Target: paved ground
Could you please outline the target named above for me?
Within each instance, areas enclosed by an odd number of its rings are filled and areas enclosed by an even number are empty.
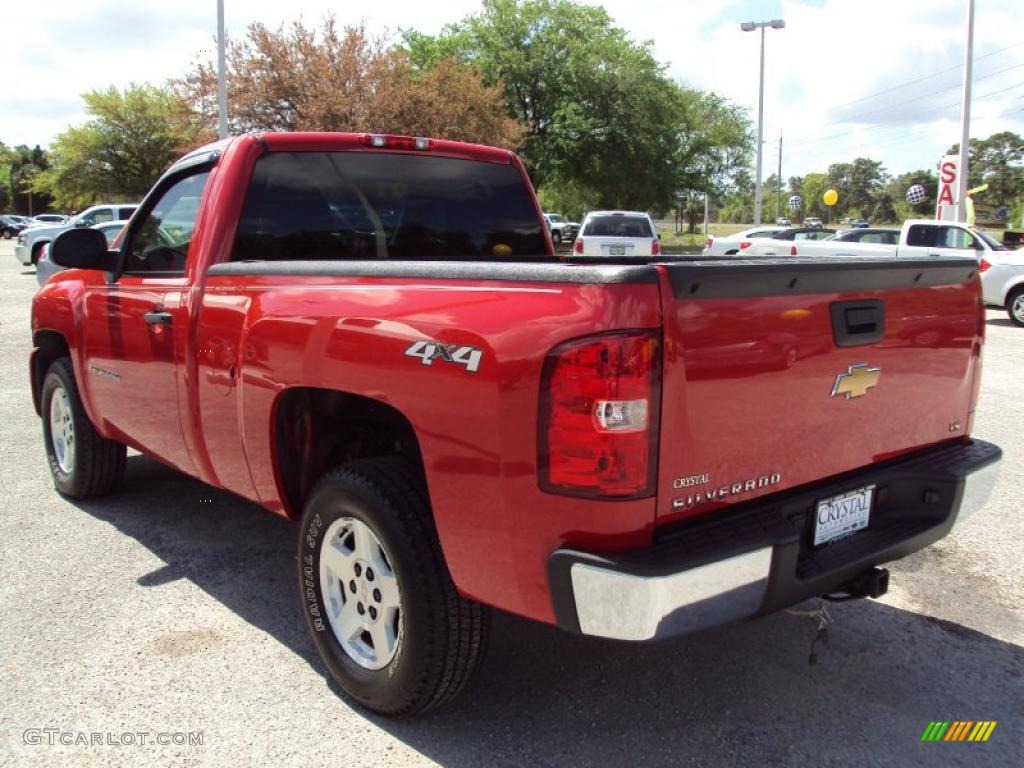
[[[1024,330],[1010,326],[1003,313],[990,313],[984,384],[976,434],[1004,446],[1006,461],[995,499],[955,536],[893,567],[893,590],[884,599],[831,606],[830,642],[808,663],[815,626],[808,618],[787,614],[650,647],[579,639],[508,616],[497,616],[492,648],[468,694],[448,708],[416,721],[394,722],[367,715],[336,696],[306,635],[293,584],[294,528],[255,507],[136,456],[129,460],[127,489],[110,500],[74,504],[52,491],[27,383],[28,317],[35,276],[16,265],[5,241],[0,254],[0,765],[216,765],[460,766],[907,765],[1020,765],[1024,754],[1024,559],[1024,413],[1021,384]],[[999,723],[987,744],[920,744],[919,737],[933,719],[995,719]],[[60,745],[80,733],[147,734],[145,745]],[[202,746],[154,745],[158,734],[202,733]]]

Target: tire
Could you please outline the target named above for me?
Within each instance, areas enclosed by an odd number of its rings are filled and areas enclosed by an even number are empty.
[[[1015,288],[1009,295],[1006,302],[1006,309],[1010,319],[1015,325],[1024,327],[1024,286]]]
[[[55,487],[63,495],[77,500],[109,494],[118,488],[123,480],[126,462],[126,446],[116,441],[105,439],[97,433],[86,413],[80,397],[70,360],[66,357],[57,359],[50,367],[43,384],[41,396],[44,445]],[[60,430],[55,440],[55,429]]]
[[[552,231],[552,238],[553,242],[556,246],[560,246],[562,243],[562,236],[561,232],[557,231]]]
[[[3,239],[7,240],[11,239],[12,235],[12,234],[11,230],[4,230],[3,233]]]
[[[458,596],[443,558],[420,473],[409,461],[393,457],[358,460],[325,474],[313,490],[303,512],[298,551],[298,576],[303,609],[314,643],[332,678],[356,701],[379,714],[394,716],[417,714],[451,700],[464,689],[486,647],[490,616],[487,607]]]

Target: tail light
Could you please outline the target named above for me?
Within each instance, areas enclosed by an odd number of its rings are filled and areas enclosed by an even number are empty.
[[[795,244],[791,246],[790,251],[790,256],[797,256],[797,248]]]
[[[713,244],[713,237],[709,237],[706,239],[704,247],[706,249],[711,249],[711,248]]]
[[[431,149],[431,142],[429,138],[394,135],[370,134],[364,134],[362,138],[363,143],[374,148],[385,148],[405,150],[427,150]]]
[[[660,242],[658,239],[654,239],[652,243],[652,255],[658,255],[661,253]]]
[[[632,331],[588,337],[563,344],[548,353],[542,380],[538,442],[539,483],[543,491],[564,495],[594,498],[642,498],[655,494],[657,443],[660,406],[660,340],[654,331]]]
[[[979,267],[978,272],[983,273],[991,267],[991,265],[985,258],[981,258],[979,263]]]
[[[577,254],[583,255],[584,250],[584,244],[582,238],[577,238],[574,242],[573,250]]]
[[[745,249],[751,246],[751,241],[741,241],[739,248],[741,250]]]

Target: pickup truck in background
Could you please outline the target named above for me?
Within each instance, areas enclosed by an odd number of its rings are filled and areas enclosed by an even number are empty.
[[[985,502],[1001,457],[999,447],[971,438],[985,329],[976,259],[644,259],[559,262],[522,162],[510,151],[430,139],[375,134],[293,134],[240,135],[192,152],[164,173],[111,250],[98,230],[73,227],[53,241],[49,258],[66,269],[51,277],[32,302],[30,381],[52,479],[59,493],[78,499],[112,493],[124,480],[127,446],[298,523],[296,596],[328,673],[358,702],[383,714],[410,714],[444,703],[465,687],[485,647],[490,606],[591,636],[633,641],[658,639],[766,614],[819,595],[846,599],[884,594],[889,574],[879,566],[931,545]]]
[[[564,243],[572,243],[580,229],[580,223],[569,221],[559,214],[553,213],[543,213],[544,219],[547,223],[553,241],[555,245],[560,245]]]
[[[963,223],[925,219],[921,220],[907,220],[902,226],[897,244],[876,243],[829,239],[816,241],[784,242],[770,239],[757,241],[743,251],[744,256],[851,256],[891,258],[928,258],[936,256],[949,256],[978,259],[987,253],[1006,250],[1006,247],[983,232]]]

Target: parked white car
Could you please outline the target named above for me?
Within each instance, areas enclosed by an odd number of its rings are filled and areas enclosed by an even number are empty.
[[[660,237],[652,220],[647,213],[632,211],[595,211],[586,215],[574,244],[574,252],[577,256],[592,257],[639,257],[660,255]]]
[[[1024,248],[1013,251],[994,251],[984,254],[980,262],[979,271],[981,275],[983,297],[987,306],[998,308],[1005,308],[1012,322],[1019,326],[1024,326]]]
[[[719,237],[708,236],[702,254],[704,256],[723,256],[736,255],[749,246],[752,240],[770,237],[786,228],[782,226],[761,225],[731,235]]]

